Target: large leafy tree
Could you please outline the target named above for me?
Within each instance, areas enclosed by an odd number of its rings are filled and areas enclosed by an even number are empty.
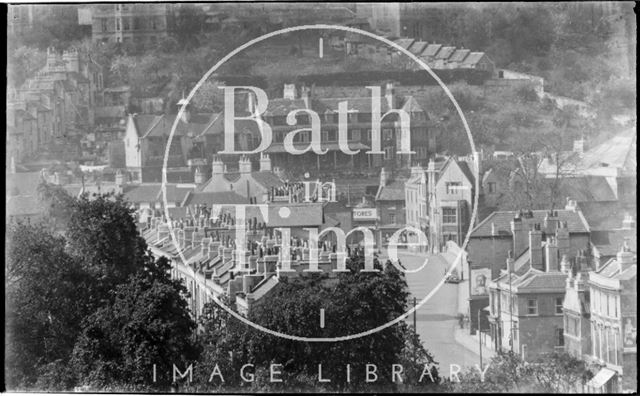
[[[117,286],[113,292],[114,300],[85,319],[83,323],[83,329],[73,352],[72,363],[73,371],[78,374],[80,383],[97,389],[118,386],[122,389],[137,390],[166,386],[170,383],[173,364],[181,368],[185,362],[196,358],[198,352],[193,341],[195,322],[191,319],[187,305],[188,292],[180,281],[171,280],[169,276],[170,266],[165,258],[155,260],[147,255],[142,270],[131,276],[127,282]],[[156,376],[154,381],[154,364]]]
[[[366,389],[393,390],[400,384],[393,384],[391,374],[392,364],[403,364],[403,381],[416,383],[426,364],[431,374],[438,381],[436,365],[432,357],[422,346],[412,329],[403,322],[367,336],[339,342],[308,343],[275,337],[238,322],[219,308],[213,307],[211,313],[205,317],[203,342],[204,352],[201,362],[202,378],[207,379],[217,363],[225,378],[225,386],[239,386],[238,373],[241,366],[248,363],[254,364],[256,379],[252,385],[254,390],[272,390],[285,389],[316,390],[320,389],[345,391]],[[250,311],[249,319],[267,328],[287,334],[308,337],[336,337],[359,333],[384,324],[403,314],[407,308],[407,284],[401,273],[389,264],[380,273],[364,273],[353,269],[334,280],[320,274],[285,280]],[[282,364],[283,383],[270,383],[268,371],[261,371],[273,364]],[[377,381],[366,383],[365,372],[367,363],[377,366]],[[319,309],[325,309],[325,327],[320,328]],[[319,364],[322,364],[322,377],[332,382],[318,383]],[[429,378],[418,385],[428,387],[432,382]],[[350,365],[350,379],[346,375],[347,365]]]
[[[42,373],[65,364],[73,348],[83,315],[87,314],[87,286],[90,281],[84,272],[80,262],[65,251],[65,240],[48,232],[44,228],[26,225],[17,225],[9,228],[6,237],[6,334],[7,338],[5,363],[7,386],[12,389],[32,386]],[[57,381],[65,382],[63,377],[58,376]]]

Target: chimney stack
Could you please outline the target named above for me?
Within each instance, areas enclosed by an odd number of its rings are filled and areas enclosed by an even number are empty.
[[[567,202],[565,208],[565,210],[570,210],[568,211],[576,212],[578,209],[577,201],[575,200],[573,200],[569,197],[567,197]]]
[[[515,261],[513,255],[513,251],[509,249],[508,254],[506,261],[507,271],[509,273],[513,273],[514,271],[514,265]]]
[[[380,186],[383,187],[387,185],[388,179],[388,175],[386,169],[383,167],[380,172]]]
[[[542,233],[540,227],[540,225],[536,223],[533,228],[529,233],[529,243],[530,265],[533,268],[543,271],[546,269],[543,267],[542,256]]]
[[[243,174],[251,173],[252,169],[252,167],[251,160],[246,156],[242,156],[239,161],[239,171],[242,175]]]
[[[515,257],[519,257],[526,248],[526,235],[524,230],[522,218],[518,212],[510,223],[513,236],[513,252]]]
[[[387,82],[385,88],[385,96],[389,109],[394,109],[396,104],[394,85],[392,82]]]
[[[547,239],[546,246],[545,256],[546,260],[545,259],[546,265],[546,272],[554,272],[559,271],[558,262],[558,251],[557,240],[552,236]]]
[[[220,160],[218,156],[214,156],[212,162],[212,179],[216,176],[220,176],[224,175],[225,171],[225,167],[223,162]]]
[[[618,262],[620,272],[627,271],[625,270],[629,269],[632,265],[637,263],[637,258],[635,254],[630,250],[629,243],[626,237],[624,243],[621,249],[617,254],[617,264]]]
[[[560,271],[570,276],[571,276],[571,264],[569,260],[568,255],[564,254],[563,256],[562,254],[562,259],[560,265]]]
[[[263,172],[268,172],[272,171],[271,160],[268,154],[261,153],[260,158],[260,171]]]
[[[205,181],[205,176],[200,167],[196,167],[194,175],[194,182],[199,185],[204,183]]]
[[[567,221],[558,221],[558,227],[556,230],[556,241],[558,249],[558,253],[560,257],[570,254],[570,238]]]
[[[293,100],[296,99],[296,89],[295,84],[284,84],[283,95],[283,99]]]
[[[303,85],[301,88],[301,97],[305,104],[305,108],[310,109],[310,102],[311,92],[310,88]]]

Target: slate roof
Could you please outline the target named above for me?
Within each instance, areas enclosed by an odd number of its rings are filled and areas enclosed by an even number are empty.
[[[192,114],[188,122],[180,120],[177,125],[175,132],[176,137],[177,136],[192,134],[193,136],[197,136],[201,134],[209,124],[212,115]],[[159,115],[152,121],[146,131],[137,130],[141,134],[143,138],[164,136],[168,137],[178,114],[173,114],[171,115]]]
[[[622,227],[622,223],[627,213],[634,217],[635,220],[637,217],[637,212],[635,207],[626,208],[618,201],[613,200],[609,201],[579,202],[578,207],[582,212],[591,230],[614,230]]]
[[[213,204],[248,204],[249,202],[246,198],[232,191],[218,192],[201,192],[192,192],[187,195],[182,203],[183,206],[205,204],[209,206]]]
[[[635,171],[637,166],[636,153],[637,137],[635,127],[624,131],[620,133],[608,140],[586,151],[581,161],[581,167],[586,169],[600,167],[604,163],[611,167],[617,167]]]
[[[435,59],[447,59],[452,55],[456,48],[451,46],[447,47],[442,47],[439,52],[435,55]]]
[[[464,60],[461,64],[462,67],[473,67],[481,60],[484,55],[484,52],[471,52]]]
[[[284,204],[270,204],[268,207],[268,221],[266,222],[268,227],[291,227],[314,226],[320,226],[324,223],[323,214],[323,203],[304,203],[300,204],[292,203],[286,203]],[[254,207],[247,207],[247,218],[256,217],[259,222],[264,220],[260,211]]]
[[[471,50],[463,49],[458,49],[453,53],[449,59],[450,62],[461,62],[469,55],[470,51]]]
[[[566,286],[566,281],[567,275],[560,272],[542,272],[533,270],[525,274],[517,286],[518,291],[533,291],[543,289],[554,289],[560,291],[564,291]]]
[[[285,116],[292,111],[299,109],[306,109],[305,103],[303,99],[286,99],[280,98],[269,100],[268,104],[267,109],[264,114],[266,116]]]
[[[259,172],[252,172],[251,175],[255,182],[266,188],[277,187],[284,185],[284,182],[275,174],[271,172],[265,171]]]
[[[183,185],[177,184],[167,183],[166,188],[166,195],[167,201],[172,202],[181,202],[186,198],[187,194],[195,189],[195,186]],[[161,200],[163,199],[162,189],[161,188],[158,194],[158,199]]]
[[[616,199],[616,195],[604,176],[585,175],[580,177],[568,177],[564,178],[559,181],[558,192],[561,197],[568,197],[579,202],[590,201],[611,201]],[[543,182],[553,185],[555,182],[555,178],[545,178]]]
[[[157,202],[159,199],[159,194],[161,190],[161,183],[142,183],[144,184],[132,185],[128,185],[123,187],[124,195],[125,199],[132,203],[148,203]]]
[[[495,211],[473,229],[470,237],[487,237],[491,236],[491,223],[495,225],[496,230],[500,231],[500,235],[512,236],[510,224],[516,213],[515,211]],[[586,221],[580,211],[575,212],[571,210],[557,210],[558,220],[567,222],[568,229],[570,233],[586,233],[590,230]],[[543,224],[547,211],[545,210],[532,210],[533,216],[536,222]]]
[[[440,44],[429,44],[423,51],[421,55],[421,56],[426,57],[434,57],[442,47],[442,45]]]
[[[637,275],[637,256],[634,252],[634,263],[626,267],[624,271],[620,271],[620,266],[618,262],[617,258],[613,258],[606,263],[598,270],[594,272],[602,276],[606,277],[610,279],[627,280],[631,279]]]
[[[272,143],[264,152],[268,154],[271,153],[283,153],[287,152],[285,148],[283,143]],[[339,143],[321,142],[321,147],[323,150],[334,151],[340,151]],[[348,146],[350,150],[368,150],[370,147],[360,142],[348,142]],[[293,147],[299,150],[305,149],[309,146],[310,142],[294,142]]]
[[[405,49],[407,49],[413,44],[415,40],[414,39],[406,38],[401,38],[403,39],[398,39],[393,41],[400,46]]]
[[[381,186],[376,197],[376,201],[405,201],[405,184],[406,180],[395,180],[385,186]]]
[[[630,246],[633,251],[637,250],[637,233],[633,230],[620,230],[608,231],[598,230],[594,231],[592,230],[590,237],[591,244],[595,246],[599,252],[601,256],[615,256],[619,251],[625,240],[630,242]]]
[[[428,45],[428,42],[422,41],[415,41],[411,46],[409,49],[412,53],[416,55],[420,55]]]

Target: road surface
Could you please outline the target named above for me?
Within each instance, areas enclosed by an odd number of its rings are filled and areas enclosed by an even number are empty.
[[[454,340],[454,328],[458,326],[457,313],[458,297],[457,284],[451,284],[445,283],[417,312],[417,331],[426,348],[434,357],[439,364],[439,369],[441,376],[449,376],[451,365],[456,364],[460,366],[473,366],[479,363],[479,355],[465,348]],[[430,256],[428,263],[422,270],[414,274],[407,274],[406,278],[411,292],[410,302],[412,305],[414,295],[419,303],[437,284],[443,277],[447,262],[439,255]],[[426,256],[403,252],[399,252],[398,256],[404,267],[410,270],[419,268],[424,262]],[[413,324],[413,316],[407,318],[408,323]]]

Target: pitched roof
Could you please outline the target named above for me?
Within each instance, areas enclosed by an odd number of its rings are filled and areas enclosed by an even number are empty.
[[[252,172],[251,175],[255,182],[262,186],[266,188],[277,187],[283,186],[284,183],[275,173],[267,171],[261,171],[259,172]]]
[[[510,224],[517,212],[513,211],[495,211],[473,229],[470,237],[488,237],[492,236],[491,230],[493,223],[499,235],[512,236]],[[580,211],[575,212],[571,210],[556,210],[559,221],[566,221],[570,233],[585,233],[589,232],[589,227],[586,221]],[[544,210],[532,210],[534,221],[542,224],[548,211]]]
[[[611,201],[616,199],[616,195],[607,181],[606,176],[585,175],[578,177],[567,177],[559,180],[558,191],[561,197],[568,197],[579,202],[590,201]],[[544,182],[552,185],[557,181],[553,178],[545,178]]]
[[[287,99],[279,98],[270,100],[264,115],[269,116],[285,116],[292,111],[299,109],[305,109],[306,107],[305,103],[303,99]]]
[[[420,55],[428,45],[428,42],[422,41],[416,41],[410,46],[409,51],[416,55]]]
[[[585,169],[600,167],[604,164],[609,167],[623,168],[634,172],[637,166],[636,151],[637,137],[635,127],[621,132],[608,140],[586,151],[581,161],[581,167]]]
[[[421,56],[426,57],[432,57],[436,55],[443,45],[439,44],[429,44],[423,51],[421,55]]]
[[[484,52],[471,52],[464,60],[461,64],[462,67],[474,67],[482,58],[485,54]]]
[[[567,274],[559,272],[546,272],[534,271],[532,270],[525,274],[521,282],[517,286],[518,291],[531,291],[545,289],[549,289],[561,291],[565,291]]]
[[[195,185],[167,183],[166,188],[166,197],[167,201],[172,202],[181,202],[186,198],[187,194],[195,189]],[[162,190],[161,188],[158,194],[158,197],[161,201],[163,198]]]
[[[125,199],[132,203],[146,203],[157,202],[159,199],[159,194],[161,190],[161,183],[142,183],[144,184],[130,185],[124,186],[123,190]]]
[[[402,38],[400,39],[394,40],[394,42],[402,47],[402,48],[407,49],[412,45],[415,40],[410,38]]]
[[[442,47],[439,52],[435,55],[435,59],[448,59],[455,50],[455,47],[450,46],[448,47]]]
[[[395,180],[385,186],[381,186],[376,197],[376,201],[405,201],[405,180]]]
[[[187,123],[180,119],[176,127],[175,134],[177,136],[186,135],[190,134],[194,136],[200,135],[209,124],[212,116],[211,114],[206,115],[202,114],[192,114]],[[164,136],[168,137],[170,133],[177,116],[177,114],[172,114],[170,115],[161,115],[156,117],[142,136],[144,138],[151,137]]]
[[[461,62],[469,55],[470,51],[471,50],[463,49],[458,49],[453,53],[449,59],[450,62]]]
[[[595,272],[599,275],[612,279],[626,280],[631,279],[637,275],[637,256],[634,252],[634,262],[630,265],[625,266],[625,268],[622,272],[618,261],[618,257],[611,259]]]
[[[624,207],[618,200],[613,200],[609,201],[602,201],[580,202],[578,206],[590,227],[591,230],[613,230],[621,228],[626,214],[631,215],[635,219],[637,215],[635,206],[633,207]]]
[[[268,206],[268,221],[266,222],[268,227],[291,227],[314,226],[320,226],[324,223],[323,214],[323,203],[287,203],[281,204],[273,203]],[[255,217],[260,221],[264,221],[260,210],[255,207],[247,207],[247,218]]]
[[[248,204],[249,202],[246,198],[232,191],[218,192],[201,192],[192,192],[188,194],[182,204],[184,206],[205,204],[209,205],[216,204],[226,205],[224,204]]]

